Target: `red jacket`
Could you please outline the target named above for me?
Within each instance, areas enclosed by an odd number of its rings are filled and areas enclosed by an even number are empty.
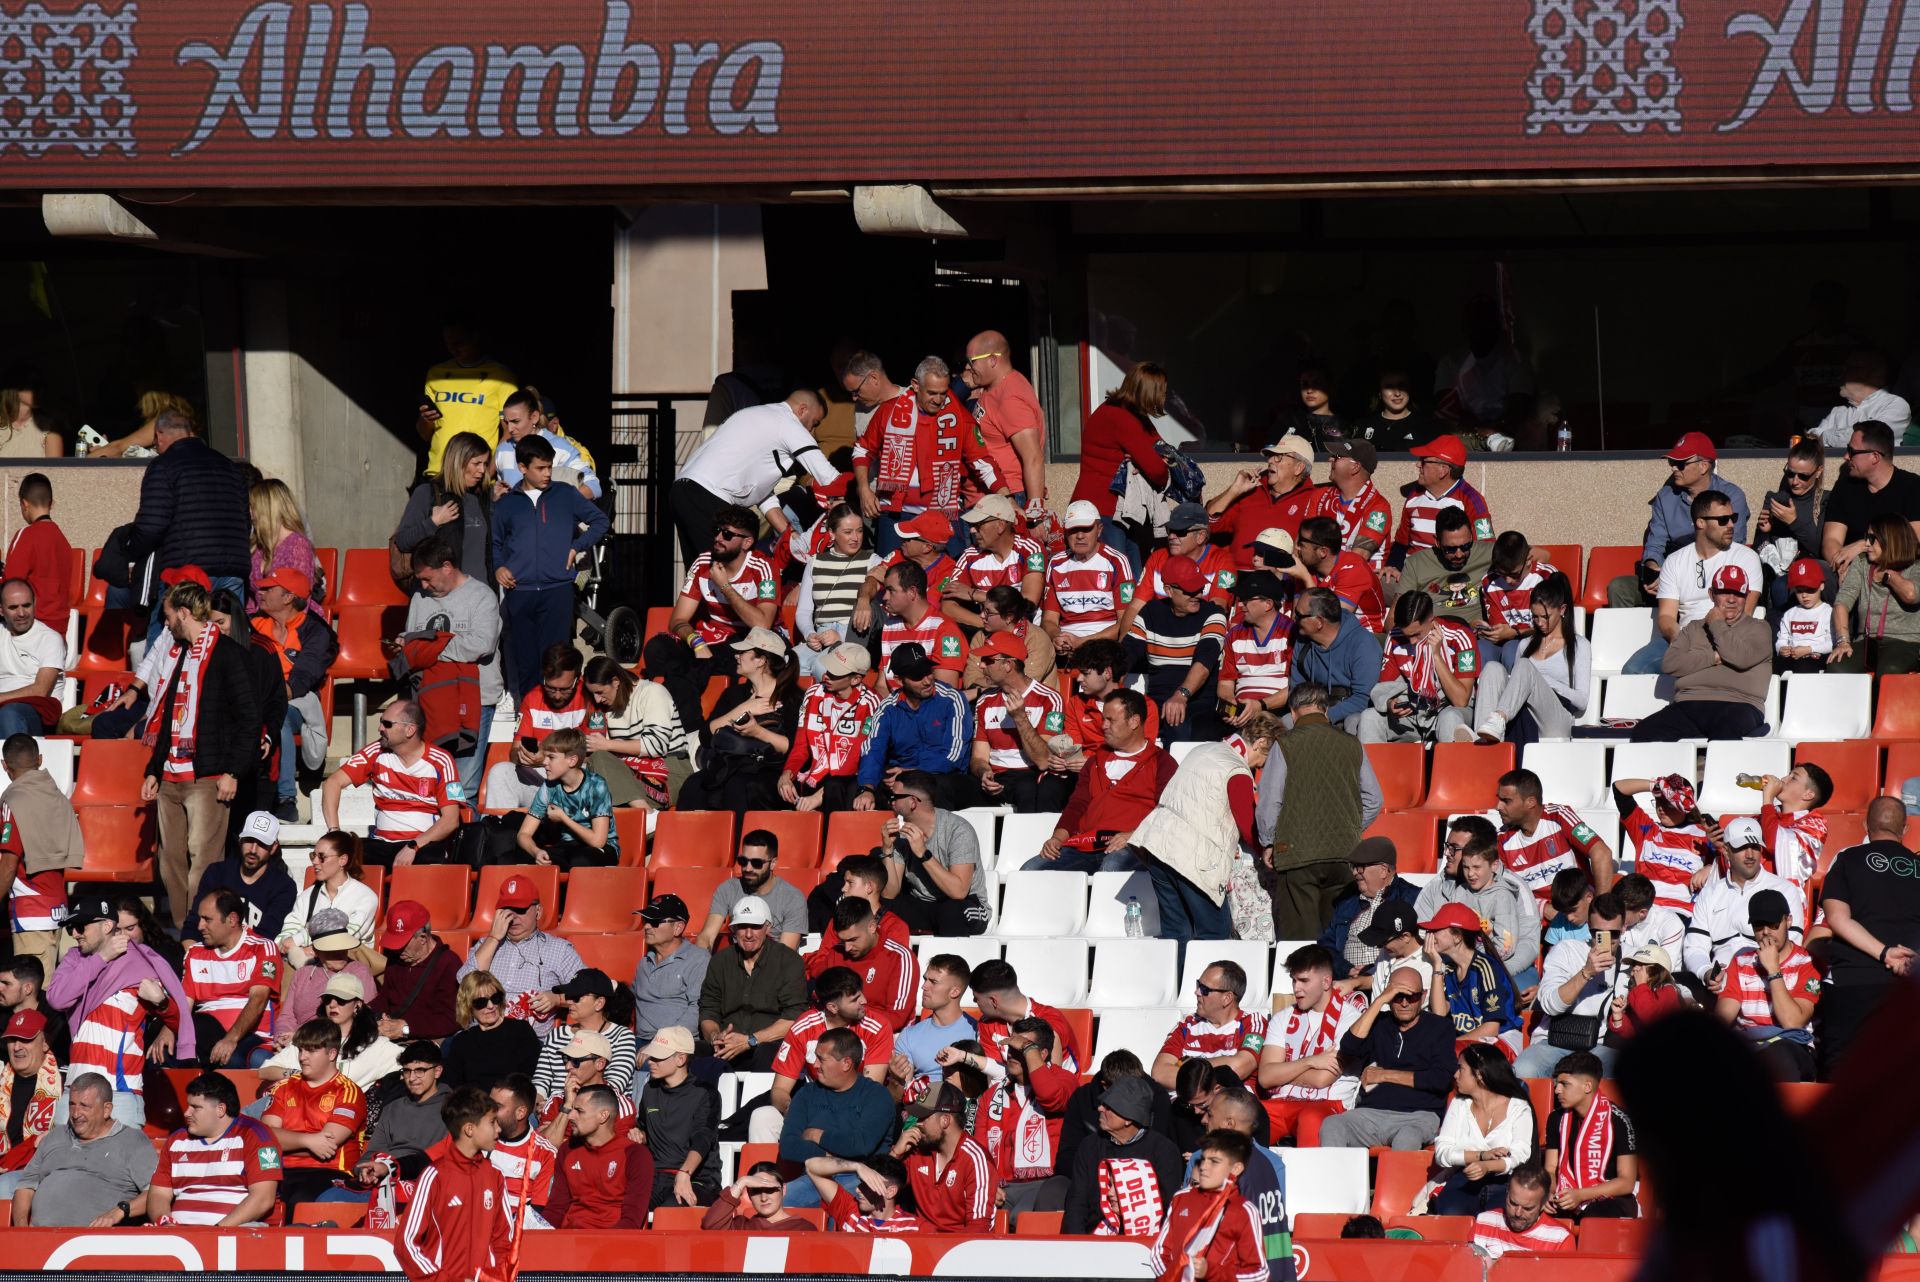
[[[546,1218],[559,1229],[643,1229],[647,1224],[655,1168],[649,1150],[632,1142],[622,1131],[599,1149],[580,1142],[564,1149],[546,1210]]]
[[[1199,1254],[1207,1261],[1206,1282],[1266,1282],[1269,1276],[1263,1227],[1251,1204],[1232,1187],[1215,1193],[1186,1188],[1175,1196],[1154,1247],[1151,1265],[1153,1276],[1183,1277],[1189,1256]]]
[[[1158,804],[1159,797],[1179,766],[1170,754],[1149,742],[1136,763],[1117,784],[1109,779],[1105,766],[1116,754],[1104,747],[1089,755],[1057,825],[1069,833],[1068,841],[1080,845],[1100,832],[1132,832]]]
[[[513,1229],[507,1202],[504,1178],[485,1155],[471,1159],[452,1148],[426,1169],[415,1184],[413,1197],[398,1230],[397,1253],[407,1276],[417,1282],[463,1282],[478,1275],[496,1278],[506,1277]]]
[[[920,978],[918,958],[913,949],[907,924],[895,914],[882,913],[878,920],[878,938],[872,952],[858,960],[847,957],[840,945],[837,932],[829,921],[819,949],[803,958],[808,981],[816,980],[828,968],[844,965],[861,977],[870,1015],[898,1032],[919,1015]]]

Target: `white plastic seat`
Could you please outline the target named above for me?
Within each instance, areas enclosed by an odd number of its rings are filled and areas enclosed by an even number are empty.
[[[1690,781],[1697,781],[1698,751],[1694,744],[1685,741],[1656,743],[1620,743],[1614,747],[1607,777],[1610,792],[1612,782],[1625,778],[1657,779],[1676,772]]]
[[[935,956],[946,954],[958,956],[965,960],[970,969],[985,961],[999,959],[1002,954],[1002,941],[993,935],[955,937],[923,936],[914,939],[915,952],[923,974],[928,964]],[[971,1005],[973,1001],[970,986],[962,996],[963,1004]]]
[[[1084,873],[1044,871],[1034,872],[1013,871],[1002,874],[1001,908],[995,933],[1003,937],[1061,938],[1079,936],[1086,921],[1088,878]]]
[[[999,818],[999,809],[992,807],[971,807],[953,812],[957,817],[965,819],[975,830],[980,849],[982,869],[990,871],[997,867],[997,829]]]
[[[340,797],[338,817],[340,829],[353,832],[370,830],[377,816],[373,788],[369,785],[353,785],[344,789]],[[322,801],[322,788],[316,786],[311,792],[311,814],[315,823],[319,823],[323,814]]]
[[[1757,814],[1760,808],[1760,792],[1742,787],[1735,783],[1736,775],[1742,773],[1757,775],[1772,774],[1784,777],[1791,769],[1791,744],[1779,739],[1750,739],[1746,740],[1718,740],[1708,743],[1701,778],[1699,808],[1707,814]]]
[[[1006,944],[1005,959],[1019,976],[1022,993],[1033,1000],[1059,1008],[1081,1007],[1086,999],[1089,945],[1085,939],[1068,939],[1014,939]]]
[[[1142,1006],[1173,1007],[1176,1001],[1176,943],[1169,939],[1121,939],[1099,941],[1095,946],[1091,980],[1087,1004],[1095,1008]]]
[[[1096,1033],[1093,1063],[1082,1067],[1094,1072],[1109,1053],[1122,1049],[1129,1050],[1138,1056],[1143,1065],[1150,1066],[1169,1032],[1183,1016],[1172,1006],[1127,1006],[1100,1010]]]
[[[1623,857],[1621,853],[1622,826],[1617,810],[1610,808],[1589,807],[1576,810],[1579,817],[1614,854],[1617,862]]]
[[[1368,1169],[1369,1152],[1366,1148],[1298,1147],[1273,1149],[1274,1154],[1281,1159],[1287,1178],[1288,1212],[1295,1217],[1305,1213],[1361,1214],[1367,1211],[1370,1204]]]
[[[1598,674],[1591,675],[1589,696],[1585,709],[1575,718],[1574,725],[1578,727],[1594,727],[1600,725],[1604,704],[1604,693],[1607,679]]]
[[[1592,646],[1591,669],[1595,677],[1616,675],[1633,655],[1652,641],[1657,632],[1652,608],[1609,608],[1596,609],[1592,615],[1591,642]]]
[[[1238,963],[1246,973],[1246,987],[1243,1004],[1250,998],[1257,1004],[1259,994],[1268,992],[1272,946],[1269,942],[1254,940],[1192,940],[1188,945],[1178,999],[1182,1011],[1192,1011],[1196,1005],[1195,985],[1208,967],[1217,961],[1228,960]]]
[[[1019,873],[1027,861],[1038,855],[1042,846],[1049,840],[1057,827],[1060,816],[1056,813],[1018,813],[1007,815],[1001,823],[995,867],[1009,874]]]
[[[1644,720],[1665,707],[1668,701],[1666,694],[1660,687],[1664,678],[1651,674],[1641,675],[1612,675],[1606,682],[1602,714],[1605,719]]]
[[[1869,737],[1872,724],[1872,674],[1821,673],[1792,675],[1784,684],[1784,709],[1774,734],[1787,741],[1856,739]]]
[[[1570,740],[1555,742],[1538,742],[1525,746],[1521,764],[1540,778],[1546,802],[1582,809],[1602,804],[1607,790],[1606,745],[1599,740]]]
[[[1091,878],[1088,916],[1083,935],[1092,940],[1126,938],[1125,918],[1128,899],[1136,900],[1141,908],[1144,937],[1153,937],[1159,934],[1158,902],[1150,876],[1144,871],[1130,872],[1095,872]]]

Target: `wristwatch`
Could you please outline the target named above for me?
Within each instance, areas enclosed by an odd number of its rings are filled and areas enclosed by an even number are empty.
[[[747,1040],[750,1049],[757,1049],[760,1043],[757,1034],[749,1034]]]
[[[132,1218],[130,1203],[126,1201],[121,1201],[115,1204],[122,1214],[122,1219],[121,1223],[125,1223]]]

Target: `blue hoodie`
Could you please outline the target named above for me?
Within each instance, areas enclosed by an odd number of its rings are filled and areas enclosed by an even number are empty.
[[[519,589],[546,590],[572,581],[577,570],[567,567],[568,549],[585,554],[607,533],[610,523],[605,513],[568,484],[556,484],[536,493],[515,490],[494,507],[492,534],[494,566],[510,570]],[[587,529],[575,534],[582,523]]]

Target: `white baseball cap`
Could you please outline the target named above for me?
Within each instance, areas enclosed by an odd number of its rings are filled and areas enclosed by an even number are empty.
[[[1073,530],[1100,526],[1102,522],[1101,514],[1094,504],[1086,500],[1076,500],[1066,507],[1062,520],[1062,529]]]
[[[743,897],[735,903],[731,913],[730,920],[733,925],[758,926],[768,925],[771,920],[770,907],[765,899],[756,895],[748,895]]]
[[[1765,848],[1767,844],[1764,838],[1762,827],[1757,819],[1743,816],[1729,821],[1723,828],[1727,849],[1736,850],[1751,846]]]
[[[271,812],[255,811],[248,815],[238,836],[238,840],[251,840],[270,847],[278,842],[281,826],[279,821]]]

